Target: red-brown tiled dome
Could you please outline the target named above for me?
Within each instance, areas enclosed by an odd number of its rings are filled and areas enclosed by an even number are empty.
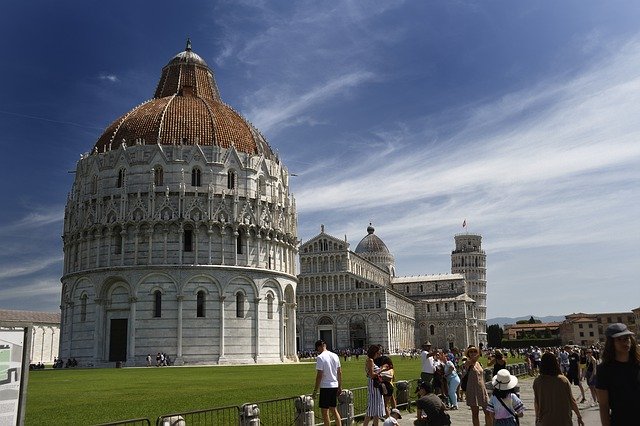
[[[239,151],[258,155],[263,154],[268,158],[273,158],[274,154],[262,135],[233,109],[221,101],[213,73],[202,58],[191,51],[191,45],[188,40],[186,50],[178,54],[164,67],[153,99],[140,105],[116,120],[109,126],[98,140],[95,147],[99,152],[115,149],[121,144],[134,145],[137,140],[142,140],[144,144],[159,144],[163,145],[184,144],[214,145],[226,148],[233,146]]]

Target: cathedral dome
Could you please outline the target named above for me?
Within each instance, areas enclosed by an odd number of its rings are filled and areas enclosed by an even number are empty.
[[[153,98],[136,107],[113,122],[100,137],[95,146],[96,152],[105,152],[118,147],[123,143],[130,146],[140,143],[150,145],[170,145],[179,144],[207,146],[218,146],[224,148],[234,147],[239,151],[255,155],[262,155],[270,159],[276,158],[264,137],[249,123],[232,108],[221,101],[213,72],[202,58],[191,50],[191,44],[188,40],[185,51],[179,53],[173,57],[163,69]]]
[[[366,236],[360,241],[355,250],[355,253],[362,254],[390,254],[389,250],[383,241],[379,237],[374,234],[375,228],[370,224],[367,229],[368,235]]]

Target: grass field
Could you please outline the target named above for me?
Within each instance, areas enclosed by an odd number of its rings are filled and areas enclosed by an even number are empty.
[[[154,423],[157,417],[164,414],[233,405],[312,393],[315,377],[315,362],[301,362],[296,364],[236,366],[139,368],[105,369],[72,369],[31,371],[29,377],[26,418],[26,425],[88,425],[133,418],[147,417]],[[365,356],[342,363],[344,389],[366,386],[364,370]],[[420,359],[405,359],[393,357],[398,380],[419,378],[420,373]]]

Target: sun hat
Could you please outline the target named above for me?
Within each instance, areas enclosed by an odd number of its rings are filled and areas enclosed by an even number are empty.
[[[398,419],[402,419],[401,413],[400,412],[397,408],[393,408],[390,412],[390,414],[396,414]]]
[[[474,351],[479,352],[478,348],[474,347],[476,346],[471,346],[466,349],[465,354],[466,357],[469,357],[469,353],[470,351]]]
[[[608,326],[605,333],[606,337],[611,338],[615,338],[624,336],[629,335],[633,335],[636,333],[631,332],[625,324],[621,323],[615,323]]]
[[[502,369],[498,371],[496,376],[494,376],[491,382],[494,387],[494,389],[499,390],[506,390],[513,389],[518,383],[518,378],[510,374],[510,372],[506,369]]]

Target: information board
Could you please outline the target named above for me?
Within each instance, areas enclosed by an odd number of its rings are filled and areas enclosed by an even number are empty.
[[[26,375],[28,371],[28,335],[29,329],[20,327],[13,329],[0,328],[0,426],[14,426],[23,424],[26,390]]]

